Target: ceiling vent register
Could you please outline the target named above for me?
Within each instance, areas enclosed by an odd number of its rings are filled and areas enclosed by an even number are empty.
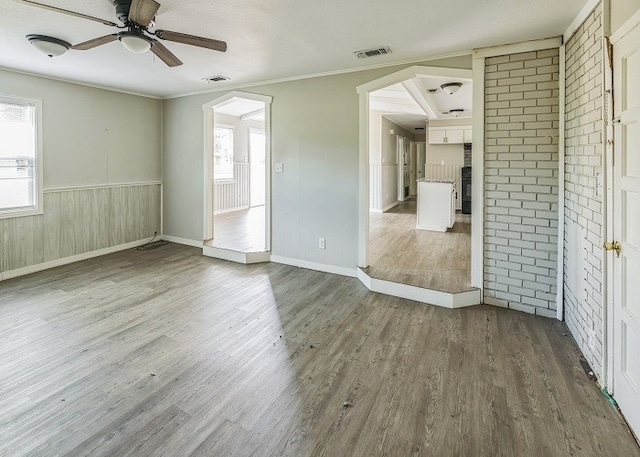
[[[392,53],[390,47],[380,47],[380,48],[364,50],[354,52],[355,55],[360,59],[368,58],[388,54]]]
[[[230,78],[225,76],[219,75],[215,76],[214,76],[203,78],[206,82],[217,82],[229,80]]]

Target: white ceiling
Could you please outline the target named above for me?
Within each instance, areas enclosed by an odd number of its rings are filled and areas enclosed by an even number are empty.
[[[216,113],[221,113],[237,117],[245,117],[249,119],[265,122],[265,106],[264,102],[237,97],[233,97],[223,104],[214,108]]]
[[[180,67],[168,68],[150,52],[140,55],[129,53],[116,41],[88,51],[70,51],[58,58],[48,58],[32,47],[24,37],[28,34],[41,34],[56,37],[74,44],[118,31],[102,24],[30,6],[15,0],[0,0],[0,67],[162,97],[216,89],[263,81],[301,76],[468,51],[480,47],[560,35],[585,4],[587,0],[486,0],[480,1],[458,0],[407,0],[401,3],[384,0],[331,0],[317,1],[293,0],[162,0],[156,20],[158,28],[225,40],[229,50],[224,53],[168,42],[163,43],[185,63]],[[112,4],[107,0],[37,0],[44,3],[117,22]],[[352,52],[380,46],[389,46],[393,54],[358,60]],[[220,74],[230,77],[229,81],[208,84],[203,78]]]
[[[370,109],[384,113],[384,117],[413,132],[416,128],[423,127],[428,119],[470,118],[472,113],[472,103],[473,85],[471,79],[459,78],[449,78],[433,76],[419,76],[407,81],[389,86],[375,91],[370,94]],[[463,85],[453,94],[448,94],[441,89],[441,85],[450,82],[459,82]],[[463,109],[464,112],[456,116],[449,113],[453,109]],[[418,89],[411,94],[406,87],[412,87]],[[431,94],[429,90],[436,90]]]

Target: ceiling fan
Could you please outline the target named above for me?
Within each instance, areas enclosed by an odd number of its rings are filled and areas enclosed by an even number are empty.
[[[181,61],[157,39],[169,41],[225,52],[227,48],[226,42],[167,30],[149,30],[159,8],[160,4],[153,0],[108,0],[115,6],[116,16],[122,25],[95,17],[30,0],[18,0],[23,3],[69,15],[90,20],[123,30],[119,32],[89,40],[72,46],[65,42],[54,38],[37,35],[28,35],[27,38],[35,45],[38,40],[44,40],[48,45],[52,43],[76,50],[87,50],[118,40],[130,51],[136,53],[142,53],[150,50],[170,67],[182,65]]]

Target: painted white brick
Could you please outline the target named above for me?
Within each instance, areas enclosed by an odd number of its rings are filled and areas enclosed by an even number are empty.
[[[558,48],[543,51],[523,53],[486,59],[485,76],[485,96],[497,95],[497,101],[493,98],[485,104],[485,143],[487,148],[485,156],[485,228],[491,230],[491,236],[484,236],[485,272],[491,275],[484,283],[485,303],[513,308],[532,313],[538,308],[543,309],[542,315],[549,315],[549,309],[555,308],[555,297],[551,296],[556,286],[556,266],[552,260],[556,254],[558,204],[558,115],[559,74]],[[508,255],[508,260],[495,254]]]
[[[603,231],[603,203],[601,197],[597,196],[595,175],[603,173],[602,116],[603,98],[602,49],[601,44],[604,36],[602,3],[601,2],[566,44],[566,78],[565,189],[565,222],[573,221],[578,226],[577,233],[582,233],[582,228],[587,230],[586,238],[581,241],[585,251],[585,261],[580,272],[576,274],[577,281],[565,281],[563,293],[565,300],[565,319],[570,330],[594,371],[601,377],[603,373],[602,320],[605,305],[602,298],[603,266],[602,251],[600,247]],[[593,328],[598,342],[593,350],[587,345],[588,337]],[[564,255],[565,268],[569,268],[568,255],[576,255],[565,250]],[[574,234],[565,231],[565,238],[568,243]],[[572,290],[574,283],[577,290]]]

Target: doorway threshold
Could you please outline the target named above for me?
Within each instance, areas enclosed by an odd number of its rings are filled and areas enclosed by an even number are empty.
[[[246,252],[238,251],[216,247],[208,246],[204,245],[203,248],[203,255],[215,258],[243,264],[251,264],[269,262],[271,257],[271,252],[269,251]]]
[[[363,269],[358,268],[358,277],[363,284],[371,291],[434,305],[452,309],[477,305],[481,304],[481,292],[479,288],[456,293],[439,291],[370,277]]]

